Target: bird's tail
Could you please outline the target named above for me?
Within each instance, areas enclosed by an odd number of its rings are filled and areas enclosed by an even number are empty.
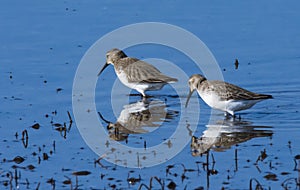
[[[159,77],[161,80],[167,83],[173,83],[178,82],[178,79],[174,78],[164,75],[163,75]]]
[[[171,83],[179,82],[178,81],[178,79],[169,77],[168,78],[166,81],[166,82]]]

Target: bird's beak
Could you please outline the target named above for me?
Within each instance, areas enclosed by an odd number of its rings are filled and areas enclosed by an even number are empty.
[[[110,64],[106,63],[105,64],[98,74],[97,76],[101,76],[100,75],[103,71],[103,70]]]
[[[100,112],[98,112],[99,117],[106,123],[109,124],[113,123],[109,121],[104,118]]]
[[[190,99],[192,94],[193,94],[194,90],[190,90],[188,95],[187,100],[185,105],[185,109],[186,108]]]

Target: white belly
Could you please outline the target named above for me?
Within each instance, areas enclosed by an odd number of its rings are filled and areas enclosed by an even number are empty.
[[[120,71],[122,72],[116,72],[117,75],[120,81],[126,86],[132,89],[136,89],[136,88],[138,84],[136,83],[129,82],[125,73],[126,72]]]
[[[121,82],[126,86],[132,89],[134,89],[143,94],[144,96],[144,92],[148,90],[159,90],[167,83],[141,83],[129,82],[127,77],[125,73],[126,72],[120,71],[122,72],[116,72],[117,75]]]
[[[224,111],[226,111],[226,109],[228,106],[228,101],[220,101],[219,97],[214,94],[211,94],[199,93],[200,96],[206,104],[207,104],[212,108]]]
[[[225,101],[221,100],[220,99],[216,94],[212,93],[207,94],[205,93],[200,93],[198,92],[201,98],[211,107],[215,109],[216,109],[228,112],[232,114],[233,112],[243,110],[250,108],[258,102],[262,100],[229,100]]]

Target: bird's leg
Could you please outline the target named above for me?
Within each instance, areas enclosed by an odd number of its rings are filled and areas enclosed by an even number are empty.
[[[231,118],[231,114],[229,114],[226,110],[224,114],[224,115],[226,119],[230,119]]]
[[[241,115],[239,114],[237,115],[233,115],[233,121],[241,121]]]
[[[147,96],[141,96],[143,102],[147,102]]]
[[[145,100],[152,97],[154,96],[148,95],[147,95],[143,92],[141,92],[141,97],[144,101]]]

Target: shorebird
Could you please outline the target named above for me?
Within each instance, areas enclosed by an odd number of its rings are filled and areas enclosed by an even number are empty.
[[[105,64],[98,74],[98,77],[102,73],[105,68],[110,64],[114,66],[115,72],[122,83],[129,88],[137,90],[140,93],[145,97],[146,96],[145,91],[155,90],[159,90],[165,85],[169,83],[177,82],[178,80],[176,78],[172,78],[161,73],[158,69],[151,65],[147,63],[136,58],[127,57],[127,55],[122,51],[115,48],[107,52],[106,57],[106,62]]]
[[[196,90],[205,103],[209,105],[211,108],[220,110],[225,112],[225,116],[228,113],[233,116],[236,111],[244,110],[250,108],[257,103],[263,100],[274,98],[270,95],[254,93],[242,88],[232,84],[222,81],[215,80],[209,81],[203,76],[199,74],[193,74],[188,81],[189,85],[190,91],[188,95],[185,107],[187,107],[190,98],[194,90]]]

